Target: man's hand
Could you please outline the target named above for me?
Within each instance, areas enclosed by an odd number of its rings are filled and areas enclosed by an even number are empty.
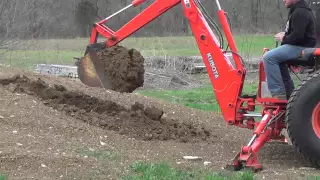
[[[283,38],[285,34],[285,32],[281,32],[275,35],[275,37],[276,41],[281,42],[282,42]]]

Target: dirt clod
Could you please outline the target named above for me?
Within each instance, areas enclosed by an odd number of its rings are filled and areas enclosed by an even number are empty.
[[[163,112],[163,111],[158,109],[154,107],[147,107],[145,110],[145,115],[150,118],[156,121],[160,120],[161,116],[162,118]]]
[[[204,127],[193,126],[187,123],[183,122],[168,121],[162,118],[163,111],[154,107],[144,107],[142,104],[136,103],[129,109],[123,107],[112,101],[106,101],[78,92],[68,91],[63,85],[55,85],[51,86],[40,79],[36,81],[32,80],[25,76],[20,76],[18,75],[11,78],[5,79],[0,79],[0,84],[7,86],[11,84],[15,86],[13,91],[19,93],[24,93],[35,96],[41,99],[44,103],[46,105],[63,112],[70,116],[96,126],[109,130],[115,131],[122,135],[144,140],[177,140],[184,142],[205,141],[211,138],[217,138],[217,137],[204,129]]]
[[[106,74],[108,75],[112,85],[111,89],[115,91],[122,92],[132,93],[136,89],[143,86],[144,82],[144,75],[145,71],[144,66],[144,57],[137,50],[133,49],[128,49],[122,46],[116,45],[106,49],[97,53],[104,65],[104,69]]]

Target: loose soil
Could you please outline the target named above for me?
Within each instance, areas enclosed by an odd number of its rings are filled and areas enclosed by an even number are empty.
[[[87,87],[77,80],[43,76],[20,70],[6,67],[0,67],[0,131],[1,138],[0,155],[1,161],[0,172],[9,174],[9,179],[119,179],[129,173],[130,165],[138,161],[156,162],[161,161],[169,162],[171,165],[185,169],[204,168],[213,172],[229,173],[222,168],[232,161],[242,145],[247,143],[253,131],[251,131],[227,125],[222,119],[221,115],[210,112],[204,112],[194,109],[190,109],[181,105],[168,103],[162,100],[146,97],[133,93],[121,93],[99,88]],[[290,145],[273,143],[265,144],[259,155],[259,160],[264,166],[264,171],[257,174],[258,179],[306,179],[311,175],[319,175],[319,171],[308,167]],[[203,157],[201,161],[186,161],[182,157],[186,155]],[[212,162],[208,167],[203,165],[204,161]]]
[[[111,101],[104,101],[79,92],[68,91],[64,86],[55,84],[52,88],[41,79],[34,81],[25,76],[15,75],[14,77],[5,79],[0,79],[0,84],[5,86],[9,85],[13,85],[15,86],[13,90],[14,93],[24,93],[41,98],[45,105],[52,107],[57,110],[64,112],[68,115],[93,125],[109,130],[115,131],[122,135],[126,135],[137,139],[148,140],[179,140],[185,142],[201,140],[205,141],[212,137],[217,138],[204,128],[206,127],[195,127],[188,123],[171,122],[162,118],[163,111],[154,107],[149,107],[145,108],[143,104],[137,103],[133,104],[129,110]]]
[[[136,89],[143,86],[145,69],[144,68],[144,58],[138,50],[132,49],[128,49],[124,47],[119,45],[115,45],[115,46],[108,48],[98,52],[98,56],[102,62],[104,66],[104,70],[105,74],[109,77],[111,88],[109,89],[119,92],[123,92],[132,93]]]

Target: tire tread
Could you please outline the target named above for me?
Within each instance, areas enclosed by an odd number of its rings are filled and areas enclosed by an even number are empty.
[[[315,160],[310,157],[299,145],[296,141],[293,134],[295,134],[296,133],[291,131],[290,125],[293,120],[290,117],[290,110],[294,107],[294,103],[298,98],[300,96],[300,92],[301,88],[308,86],[308,84],[312,82],[313,79],[319,77],[320,75],[320,71],[317,71],[307,76],[303,81],[294,91],[291,95],[289,100],[288,103],[286,112],[285,116],[285,120],[289,137],[291,140],[291,141],[295,148],[302,158],[309,162],[311,165],[317,168],[320,168],[320,160]]]

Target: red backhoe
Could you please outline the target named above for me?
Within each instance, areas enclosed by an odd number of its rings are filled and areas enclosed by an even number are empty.
[[[224,51],[221,32],[219,31],[219,37],[217,38],[209,25],[217,26],[208,14],[199,0],[156,0],[143,11],[118,30],[114,31],[105,25],[108,20],[129,8],[138,6],[147,0],[135,0],[128,6],[101,21],[94,24],[89,44],[83,58],[78,62],[78,66],[80,78],[83,83],[89,86],[96,86],[97,81],[102,84],[107,84],[107,80],[97,56],[96,51],[114,46],[153,20],[180,3],[183,8],[185,16],[188,20],[205,65],[217,100],[222,112],[224,119],[227,124],[249,129],[253,129],[253,136],[249,143],[241,148],[239,153],[235,157],[233,162],[226,167],[236,170],[240,170],[245,167],[255,171],[262,170],[262,165],[258,162],[257,154],[264,144],[272,140],[276,140],[285,142],[285,138],[281,133],[282,130],[287,130],[294,147],[310,162],[312,166],[320,168],[320,73],[318,70],[320,65],[320,49],[316,48],[307,49],[302,53],[301,58],[291,61],[288,66],[311,66],[315,69],[314,73],[310,74],[295,90],[288,101],[281,101],[267,96],[265,90],[266,79],[263,61],[260,62],[259,75],[259,84],[256,95],[252,96],[242,94],[245,78],[247,73],[233,37],[228,20],[227,15],[221,7],[219,0],[214,0],[218,10],[217,14],[224,32],[230,51]],[[105,36],[106,40],[102,42],[97,42],[98,35]],[[233,53],[234,65],[225,53]],[[258,106],[262,107],[261,113],[253,113]],[[266,47],[263,52],[269,51]]]

